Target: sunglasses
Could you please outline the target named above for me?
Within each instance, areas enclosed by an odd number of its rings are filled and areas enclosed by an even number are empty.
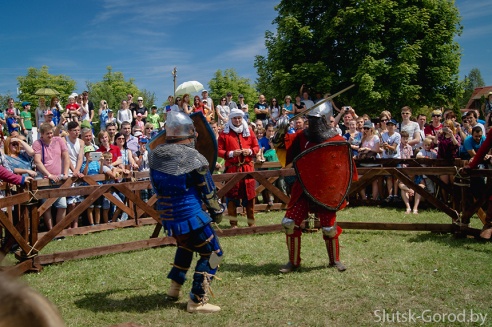
[[[385,119],[381,119],[380,121],[383,122],[387,122],[389,120]]]
[[[147,129],[151,129],[152,130],[154,128],[150,127],[145,128]]]
[[[364,130],[370,130],[372,128],[367,127],[363,127]]]
[[[125,140],[125,138],[124,137],[121,137],[117,138],[117,140]]]
[[[400,114],[405,115],[410,115],[410,113],[408,112],[403,112]]]

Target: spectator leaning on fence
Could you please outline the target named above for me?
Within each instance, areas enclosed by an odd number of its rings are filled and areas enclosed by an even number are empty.
[[[53,137],[53,126],[48,123],[43,123],[39,129],[41,138],[33,143],[34,159],[37,169],[44,177],[55,183],[56,183],[67,178],[69,172],[70,160],[67,147],[64,141],[59,137]],[[57,209],[56,216],[56,223],[59,223],[65,216],[67,206],[65,197],[60,197],[54,202],[53,206]],[[51,210],[47,209],[43,215],[45,224],[47,229],[51,230],[53,225],[52,220]],[[44,198],[42,202],[46,201]]]

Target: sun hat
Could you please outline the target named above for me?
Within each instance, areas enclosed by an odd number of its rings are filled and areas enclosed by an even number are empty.
[[[95,148],[91,145],[87,146],[85,146],[84,149],[84,153],[90,152],[94,152],[95,150]]]

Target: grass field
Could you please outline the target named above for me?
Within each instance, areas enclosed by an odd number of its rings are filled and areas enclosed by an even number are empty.
[[[302,270],[288,275],[280,275],[277,269],[287,261],[287,253],[283,233],[220,238],[225,256],[213,287],[215,296],[210,302],[222,306],[222,312],[212,315],[190,315],[185,311],[186,294],[176,303],[164,301],[169,282],[166,277],[176,249],[167,247],[72,261],[45,267],[41,273],[24,275],[24,280],[47,297],[58,306],[68,326],[108,326],[132,321],[144,326],[385,326],[403,325],[450,326],[480,325],[469,320],[480,318],[470,313],[487,315],[483,326],[492,326],[492,303],[490,299],[491,280],[490,275],[492,243],[468,238],[458,239],[447,233],[345,230],[341,237],[341,258],[348,269],[344,274],[327,268],[328,260],[321,233],[304,234],[302,240]],[[449,223],[450,219],[438,211],[422,210],[420,215],[405,215],[401,209],[359,207],[346,209],[338,214],[339,221],[367,221]],[[43,253],[48,253],[149,238],[153,227],[141,227],[66,238],[62,241],[51,242]],[[258,224],[278,224],[283,212],[257,213]],[[473,218],[471,227],[480,227],[479,219]],[[189,279],[184,286],[185,293],[190,289]],[[450,321],[468,319],[468,323]]]

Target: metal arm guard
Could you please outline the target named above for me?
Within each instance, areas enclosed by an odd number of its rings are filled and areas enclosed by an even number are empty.
[[[201,198],[207,208],[210,215],[214,222],[219,223],[222,219],[222,214],[226,208],[222,204],[218,198],[216,194],[216,187],[212,179],[212,177],[209,171],[208,166],[203,166],[195,170],[196,174],[195,175],[196,184],[200,193]]]

